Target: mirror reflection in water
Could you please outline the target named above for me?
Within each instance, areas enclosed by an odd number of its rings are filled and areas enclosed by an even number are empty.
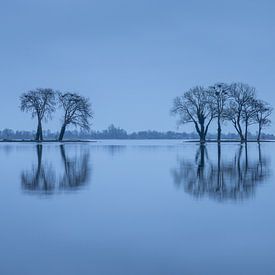
[[[184,189],[186,193],[188,193],[197,198],[205,196],[221,201],[228,200],[241,200],[253,197],[254,194],[258,185],[265,182],[265,181],[270,174],[270,163],[267,157],[264,156],[261,150],[261,146],[259,143],[256,154],[250,154],[247,145],[239,145],[233,154],[227,149],[222,152],[223,146],[221,145],[217,145],[216,157],[209,158],[207,146],[203,145],[199,145],[194,159],[193,161],[184,157],[179,157],[177,167],[172,170],[172,174],[175,185]]]
[[[60,145],[59,150],[61,158],[61,165],[57,167],[43,159],[43,145],[40,144],[36,146],[36,162],[31,169],[22,171],[21,176],[21,182],[22,190],[29,193],[48,195],[64,191],[73,191],[79,189],[84,186],[89,182],[90,174],[89,159],[90,157],[89,150],[85,148],[81,148],[79,152],[75,151],[71,154],[67,153],[65,145]]]

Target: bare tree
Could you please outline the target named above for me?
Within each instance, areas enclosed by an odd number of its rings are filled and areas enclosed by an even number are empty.
[[[228,89],[229,91],[229,87],[227,84],[223,83],[217,83],[214,85],[209,87],[210,89],[210,97],[212,97],[212,100],[214,104],[212,104],[213,108],[213,110],[217,119],[217,142],[221,142],[221,131],[222,133],[221,125],[226,116],[226,109],[228,101],[229,96]]]
[[[65,92],[67,93],[59,93],[58,95],[59,103],[64,112],[63,122],[60,133],[59,137],[59,141],[62,141],[66,130],[66,127],[70,124],[80,127],[81,129],[88,130],[90,129],[90,124],[89,120],[93,117],[93,113],[91,107],[91,105],[88,98],[86,98],[75,93]]]
[[[253,118],[255,115],[255,111],[254,107],[255,101],[255,89],[246,84],[240,83],[234,83],[230,85],[229,94],[230,92],[230,101],[229,106],[226,112],[226,117],[232,122],[234,127],[239,135],[241,142],[247,141],[248,130],[248,126],[253,123]]]
[[[271,122],[270,117],[272,113],[273,109],[269,104],[261,100],[257,100],[255,103],[255,120],[258,125],[258,130],[257,141],[259,142],[261,138],[261,133],[263,128],[266,127],[270,126]]]
[[[184,95],[180,97],[175,98],[174,103],[172,110],[172,114],[178,114],[180,117],[179,123],[193,123],[198,134],[200,138],[200,142],[204,144],[209,126],[214,117],[213,107],[213,103],[209,91],[201,87],[197,86],[184,93]]]
[[[38,123],[36,135],[35,140],[38,141],[42,141],[43,139],[42,123],[43,119],[46,120],[47,118],[51,118],[51,114],[55,111],[55,92],[51,89],[46,89],[38,88],[40,89],[32,90],[22,94],[20,98],[21,106],[20,105],[21,110],[27,112],[31,112],[32,118],[37,117]]]

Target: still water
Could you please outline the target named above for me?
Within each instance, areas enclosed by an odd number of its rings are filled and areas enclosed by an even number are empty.
[[[236,274],[275,274],[275,143],[251,144],[241,146],[237,143],[218,145],[212,143],[200,148],[199,144],[177,141],[100,141],[95,143],[69,144],[0,144],[0,161],[1,165],[0,184],[0,274],[6,275],[44,275],[77,274],[116,275],[185,274],[189,275]]]

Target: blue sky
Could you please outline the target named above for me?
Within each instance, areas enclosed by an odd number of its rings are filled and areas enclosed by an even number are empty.
[[[130,131],[146,129],[176,130],[175,118],[170,116],[169,112],[174,97],[195,85],[210,85],[218,81],[230,82],[241,81],[256,87],[260,97],[275,106],[274,84],[275,68],[275,1],[240,1],[217,1],[141,0],[137,1],[123,0],[72,1],[68,0],[42,0],[6,1],[0,0],[0,61],[0,91],[1,95],[0,108],[0,128],[27,129],[35,129],[35,123],[28,114],[21,113],[19,109],[19,97],[22,92],[38,87],[49,87],[62,91],[76,91],[91,98],[95,114],[93,129],[102,129],[113,123]],[[45,128],[59,129],[60,123],[59,113],[52,122],[46,123]]]

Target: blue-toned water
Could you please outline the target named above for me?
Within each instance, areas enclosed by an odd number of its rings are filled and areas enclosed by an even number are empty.
[[[48,144],[40,145],[19,143],[15,144],[0,144],[0,275],[97,274],[101,275],[180,274],[210,275],[237,274],[275,274],[275,173],[275,143],[270,143],[242,145],[226,143],[219,147],[214,142],[202,147],[195,143],[184,143],[180,141],[101,141],[94,143]]]

